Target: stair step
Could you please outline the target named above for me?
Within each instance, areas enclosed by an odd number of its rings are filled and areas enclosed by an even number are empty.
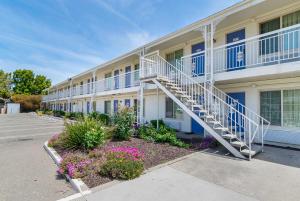
[[[186,102],[191,103],[196,103],[196,101],[191,99],[187,99],[189,100],[186,100]]]
[[[252,145],[251,150],[251,151],[247,148],[243,149],[241,152],[243,155],[248,156],[251,154],[251,157],[257,154],[262,151],[262,150],[261,146],[256,145]]]
[[[182,89],[179,87],[174,87],[176,86],[172,87],[171,86],[171,90],[174,90],[176,93],[176,91],[180,91]]]
[[[210,119],[214,119],[214,116],[212,115],[206,115],[205,118]]]
[[[213,128],[216,130],[220,130],[224,132],[230,130],[228,128],[222,127]]]
[[[178,91],[175,91],[176,94],[186,94],[186,91],[176,90]]]
[[[219,121],[208,121],[209,123],[216,124],[221,124],[221,122]]]
[[[232,140],[230,139],[235,139],[238,137],[236,135],[232,134],[225,134],[221,136],[225,139]]]
[[[176,84],[171,82],[167,82],[166,84],[167,88],[169,86],[170,87],[174,87],[178,85]]]
[[[157,79],[164,82],[170,82],[170,81],[167,77],[163,76],[159,76]]]
[[[180,95],[181,98],[191,98],[191,96],[187,95]]]
[[[191,107],[196,108],[203,108],[203,105],[194,105]]]
[[[243,142],[239,141],[234,141],[230,143],[235,147],[240,147],[238,148],[243,147],[247,145]]]

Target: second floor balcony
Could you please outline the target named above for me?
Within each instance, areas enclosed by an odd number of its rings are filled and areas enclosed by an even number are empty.
[[[285,28],[237,41],[213,48],[213,73],[215,74],[255,68],[260,69],[264,67],[272,66],[280,64],[288,64],[288,63],[300,61],[300,24]],[[177,66],[183,69],[187,74],[191,74],[194,76],[203,76],[205,73],[210,74],[211,69],[204,66],[206,62],[211,63],[210,56],[211,54],[210,49],[182,57],[181,60],[177,61]]]
[[[73,87],[72,86],[71,92],[71,94],[69,89],[60,90],[57,92],[51,93],[43,97],[43,101],[51,101],[55,100],[66,99],[70,97],[83,96],[89,96],[95,94],[100,94],[100,96],[102,92],[110,92],[114,93],[114,91],[123,89],[126,93],[125,89],[139,86],[140,82],[139,81],[139,70],[135,70],[135,71],[125,73],[93,82],[87,83]]]

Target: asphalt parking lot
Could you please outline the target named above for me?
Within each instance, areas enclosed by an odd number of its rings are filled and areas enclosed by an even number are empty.
[[[59,132],[63,129],[63,121],[52,120],[39,118],[30,114],[21,114],[17,115],[0,115],[0,159],[1,163],[0,168],[0,200],[3,201],[51,201],[63,198],[75,193],[69,184],[56,173],[57,168],[52,159],[51,159],[43,148],[43,143],[53,135]]]

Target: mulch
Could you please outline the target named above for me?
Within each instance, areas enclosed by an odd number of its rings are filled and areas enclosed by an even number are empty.
[[[132,138],[128,141],[109,141],[104,144],[99,150],[104,150],[110,147],[120,147],[118,146],[127,147],[133,147],[137,148],[144,153],[144,165],[145,169],[147,169],[158,165],[192,153],[200,149],[194,147],[190,148],[181,148],[177,147],[164,143],[160,143],[148,142],[144,140],[136,138]],[[88,175],[80,179],[87,184],[87,186],[91,188],[111,181],[113,180],[110,178],[104,177],[100,175],[97,171],[90,171]],[[84,155],[88,155],[88,153],[78,151],[64,150],[56,148],[56,151],[61,155],[71,152],[77,154]]]

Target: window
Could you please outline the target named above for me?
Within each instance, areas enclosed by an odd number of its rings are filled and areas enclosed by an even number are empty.
[[[283,28],[288,27],[293,25],[298,24],[300,23],[300,11],[297,11],[286,15],[282,17],[282,26]]]
[[[271,122],[271,126],[272,125],[287,127],[300,127],[300,89],[295,89],[291,90],[272,91],[260,92],[260,111],[262,116]]]
[[[283,93],[283,126],[286,127],[300,127],[300,90],[298,89],[296,90],[284,90]]]
[[[273,34],[263,37],[260,38],[260,55],[263,55],[273,53],[278,51],[279,38],[277,33]],[[280,29],[280,18],[276,18],[276,19],[271,20],[260,24],[260,33],[262,34],[266,33]]]
[[[111,77],[112,77],[112,73],[109,73],[105,74],[105,90],[109,90],[113,87],[112,86],[113,81]]]
[[[261,92],[260,95],[260,108],[261,116],[270,121],[271,123],[271,125],[276,125],[280,126],[281,124],[281,91],[268,91],[264,92]]]
[[[176,66],[176,60],[182,59],[181,58],[183,55],[183,49],[179,49],[181,50],[177,50],[173,52],[166,54],[166,60],[173,65]]]
[[[104,104],[105,109],[104,107],[104,113],[107,114],[111,114],[111,101],[105,101]]]
[[[166,113],[166,118],[172,118],[181,119],[182,117],[182,111],[179,107],[171,98],[167,97],[166,100],[166,110],[165,115]]]
[[[95,101],[93,101],[92,105],[94,113],[96,110],[97,106],[97,102]]]
[[[136,64],[134,67],[134,81],[138,81],[139,79],[139,74],[138,69],[139,71],[139,64]],[[136,82],[136,84],[137,84],[137,83]]]

